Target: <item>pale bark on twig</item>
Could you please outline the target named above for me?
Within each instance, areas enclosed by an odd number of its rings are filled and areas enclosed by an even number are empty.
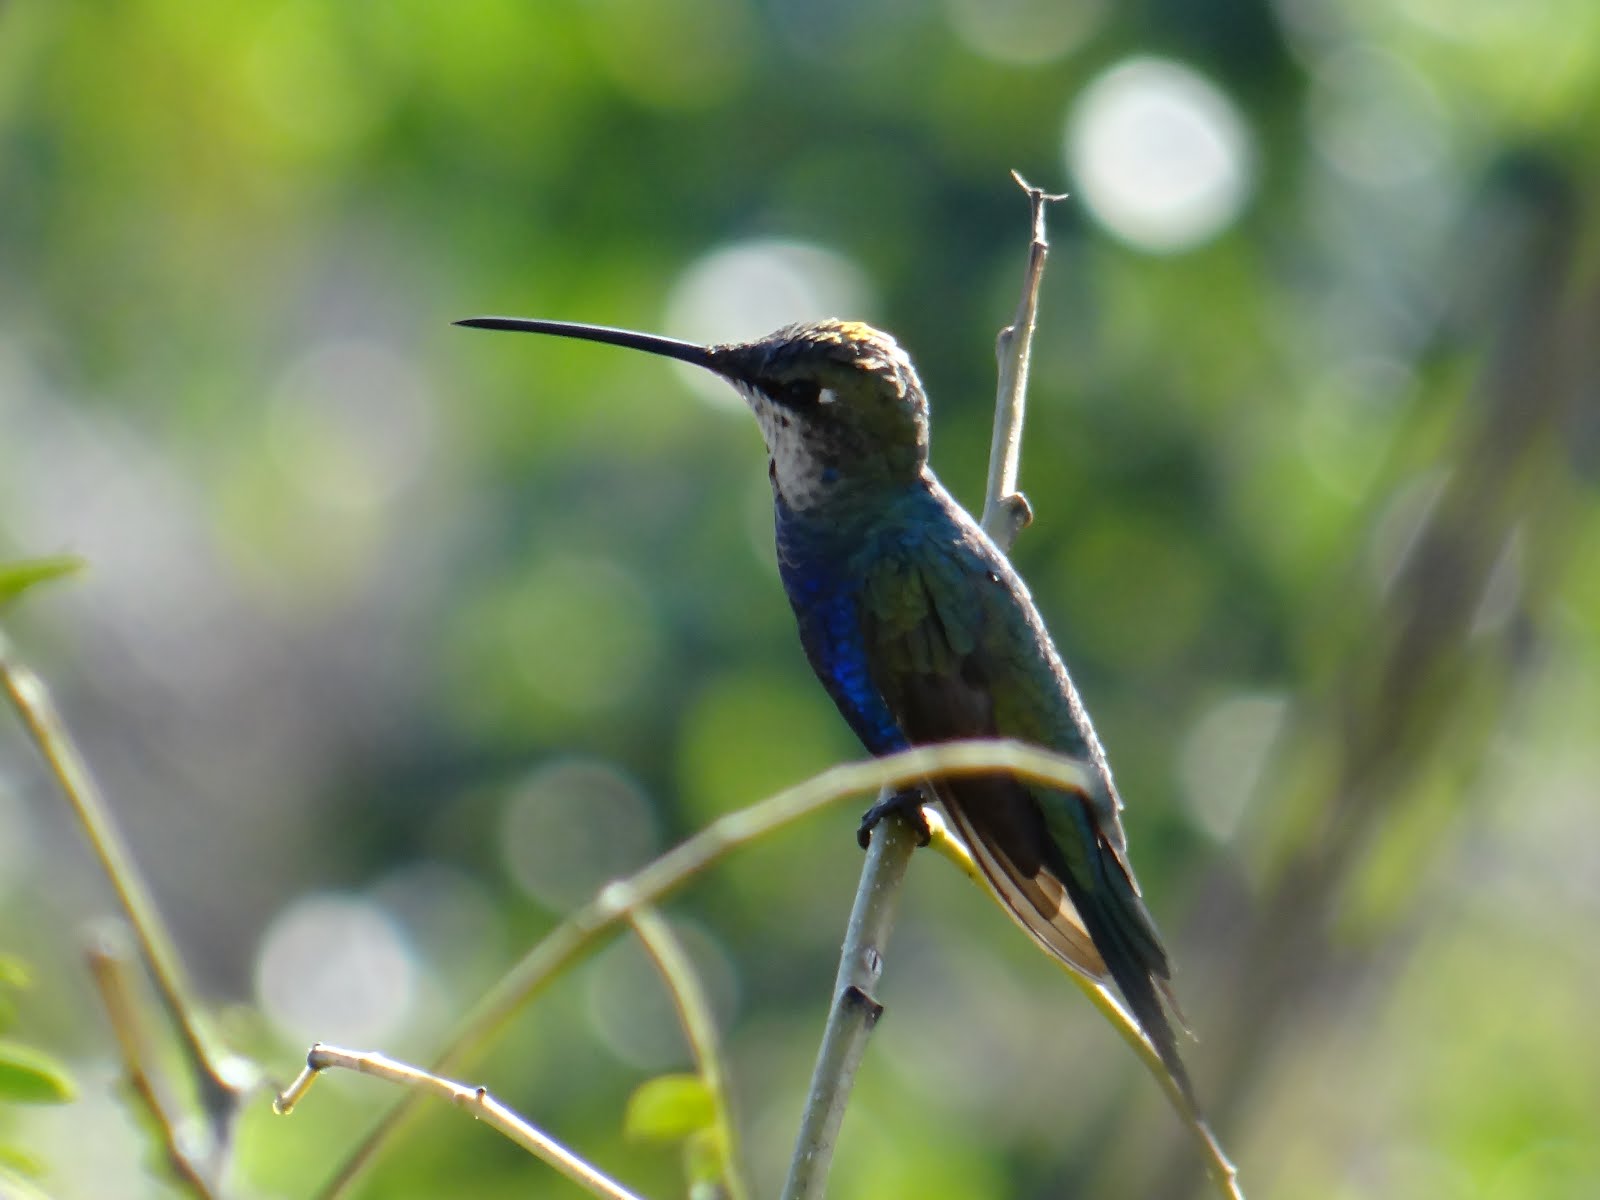
[[[130,927],[138,955],[155,985],[161,1004],[178,1032],[180,1046],[210,1126],[211,1142],[202,1158],[226,1156],[232,1124],[245,1096],[259,1084],[259,1073],[252,1062],[222,1050],[209,1031],[194,1000],[178,952],[155,903],[81,753],[72,740],[43,680],[13,655],[4,635],[0,632],[0,690],[6,694],[75,815]]]
[[[343,1069],[380,1078],[406,1088],[415,1096],[431,1095],[463,1109],[601,1200],[641,1200],[637,1195],[558,1143],[487,1092],[486,1088],[467,1086],[376,1052],[356,1051],[317,1043],[308,1053],[306,1068],[274,1101],[274,1111],[288,1116],[323,1070]]]

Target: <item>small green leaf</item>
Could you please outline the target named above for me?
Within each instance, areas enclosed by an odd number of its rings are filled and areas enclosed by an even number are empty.
[[[629,1138],[646,1141],[675,1142],[712,1125],[716,1118],[711,1095],[698,1075],[673,1073],[648,1080],[636,1089],[627,1103],[624,1119],[624,1133]]]
[[[47,1055],[30,1047],[6,1040],[0,1040],[0,1100],[22,1103],[64,1103],[75,1098],[75,1090],[64,1068]]]
[[[36,1179],[42,1177],[46,1171],[46,1166],[41,1160],[16,1146],[0,1143],[0,1180],[7,1179],[8,1173]],[[0,1196],[8,1197],[12,1194],[0,1187]]]
[[[50,1196],[29,1179],[0,1167],[0,1195],[9,1200],[51,1200]]]
[[[77,573],[85,567],[85,561],[79,557],[62,555],[0,564],[0,605],[10,602],[32,587],[40,583]]]
[[[21,988],[29,986],[32,982],[30,970],[23,961],[13,956],[0,954],[0,987]]]

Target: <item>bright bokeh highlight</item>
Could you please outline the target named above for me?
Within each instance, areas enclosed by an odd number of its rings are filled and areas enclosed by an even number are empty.
[[[411,949],[393,920],[377,906],[352,894],[316,893],[297,900],[276,917],[262,938],[255,969],[256,997],[263,1013],[286,1042],[310,1044],[318,1040],[353,1046],[379,1045],[398,1034],[409,1014],[418,968]]]
[[[659,850],[660,836],[656,814],[644,790],[615,766],[591,759],[556,760],[533,771],[511,794],[502,813],[499,844],[507,872],[524,892],[551,910],[564,914],[593,899],[604,885],[639,868]]]
[[[761,239],[716,248],[688,265],[675,284],[666,305],[665,326],[672,335],[698,342],[751,341],[795,322],[830,317],[863,317],[872,307],[871,289],[859,269],[845,257],[822,247],[798,241]],[[696,394],[719,406],[735,409],[743,405],[734,389],[702,370],[674,363],[682,378]]]
[[[1249,197],[1253,170],[1250,138],[1238,110],[1222,91],[1195,70],[1165,59],[1137,58],[1121,62],[1092,81],[1074,103],[1068,115],[1065,143],[1067,167],[1091,213],[1110,233],[1140,249],[1159,253],[1183,251],[1210,240],[1235,220]]]

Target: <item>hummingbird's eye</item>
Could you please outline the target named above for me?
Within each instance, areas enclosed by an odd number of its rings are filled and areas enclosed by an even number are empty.
[[[819,402],[819,385],[813,381],[796,380],[784,383],[781,394],[781,399],[786,406],[792,408],[813,407]]]

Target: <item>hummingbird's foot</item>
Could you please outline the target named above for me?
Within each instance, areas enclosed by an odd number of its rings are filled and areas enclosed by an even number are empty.
[[[863,816],[857,835],[859,845],[864,850],[868,848],[873,830],[883,818],[896,813],[908,822],[917,836],[919,846],[926,847],[931,841],[931,831],[923,812],[923,797],[920,789],[913,788],[897,792],[873,805]]]

